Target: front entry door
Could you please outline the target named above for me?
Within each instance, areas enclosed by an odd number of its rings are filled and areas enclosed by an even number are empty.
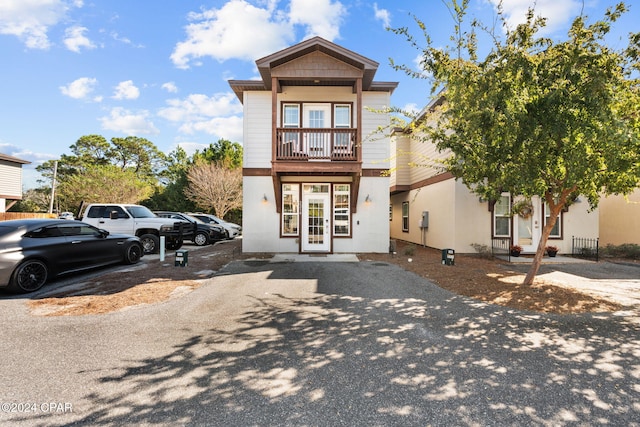
[[[331,228],[330,219],[330,197],[328,184],[303,184],[302,234],[302,243],[301,248],[303,252],[330,252],[330,232]]]
[[[527,209],[518,214],[517,212],[514,216],[514,223],[515,227],[514,232],[514,242],[522,247],[524,252],[531,253],[536,252],[541,235],[542,213],[540,207],[541,203],[539,197],[532,197],[532,209]]]

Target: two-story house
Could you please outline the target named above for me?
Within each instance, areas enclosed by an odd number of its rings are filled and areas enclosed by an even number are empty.
[[[0,154],[0,212],[4,212],[19,200],[22,200],[22,164],[30,164],[30,162],[11,156],[3,154]]]
[[[404,129],[398,129],[392,138],[392,158],[390,167],[391,219],[391,238],[415,243],[439,249],[450,248],[460,253],[475,253],[477,244],[488,248],[515,245],[520,245],[525,253],[535,253],[540,238],[543,226],[549,219],[549,210],[541,198],[535,197],[514,215],[512,207],[519,197],[504,192],[500,199],[495,201],[485,200],[472,193],[462,181],[454,178],[451,173],[443,171],[441,160],[449,156],[449,152],[441,151],[414,127],[408,126]],[[548,240],[548,245],[558,246],[560,253],[572,253],[573,237],[588,240],[599,238],[598,210],[590,211],[589,203],[578,198],[575,203],[562,212]],[[436,107],[446,100],[440,97],[424,108],[417,120],[429,122]]]
[[[379,112],[389,107],[391,95],[398,83],[373,81],[379,63],[319,37],[315,37],[260,59],[256,63],[261,80],[230,80],[229,84],[243,105],[243,252],[312,253],[386,252],[389,248],[389,179],[385,174],[389,167],[390,143],[389,137],[375,131],[390,124],[389,114]]]

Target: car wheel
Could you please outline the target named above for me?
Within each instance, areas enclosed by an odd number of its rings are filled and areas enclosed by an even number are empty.
[[[178,250],[183,245],[183,241],[182,239],[178,239],[176,240],[171,240],[166,242],[166,248],[170,250]]]
[[[209,239],[208,235],[204,232],[197,232],[193,239],[193,242],[198,246],[204,246],[208,244],[209,244]]]
[[[125,264],[137,264],[143,255],[143,250],[142,246],[137,243],[130,243],[125,250]]]
[[[157,253],[159,250],[159,240],[158,236],[151,234],[145,234],[141,236],[140,235],[140,239],[143,247],[144,253]]]
[[[48,268],[45,263],[39,260],[27,260],[18,266],[12,275],[10,282],[10,289],[16,292],[32,292],[41,288],[46,282],[48,278]]]

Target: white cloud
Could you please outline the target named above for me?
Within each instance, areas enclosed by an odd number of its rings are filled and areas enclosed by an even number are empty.
[[[164,83],[161,87],[170,93],[177,93],[178,91],[178,89],[174,82],[166,82],[168,83]]]
[[[109,116],[102,117],[99,119],[102,124],[103,129],[123,133],[129,135],[158,134],[159,132],[150,119],[150,114],[146,111],[135,113],[120,107],[117,107],[112,109]]]
[[[67,48],[68,49],[74,52],[79,53],[82,48],[92,49],[96,47],[94,43],[90,39],[85,36],[85,32],[89,30],[85,27],[76,26],[70,27],[65,30],[65,34],[64,43]]]
[[[179,99],[171,99],[167,101],[168,107],[160,110],[158,115],[172,122],[184,122],[183,128],[188,129],[194,129],[198,127],[195,123],[207,121],[214,117],[238,114],[242,112],[242,107],[233,93],[220,93],[209,97],[203,94],[192,94],[183,100]]]
[[[535,16],[541,16],[547,19],[546,26],[540,32],[546,34],[552,33],[572,21],[574,17],[580,14],[583,4],[582,0],[508,0],[503,2],[502,6],[507,18],[507,22],[511,30],[519,24],[526,22],[526,16],[529,8],[534,8]],[[496,9],[501,0],[489,0]]]
[[[92,93],[97,82],[96,78],[83,77],[77,79],[66,86],[60,86],[61,93],[65,95],[75,99],[84,99],[88,97]],[[101,98],[97,98],[94,100],[101,100]]]
[[[307,27],[306,37],[320,36],[331,41],[336,40],[339,36],[339,29],[346,11],[345,7],[339,2],[333,2],[330,0],[291,0],[290,7],[290,19],[292,24],[300,24]]]
[[[139,89],[134,85],[132,80],[127,80],[129,81],[124,81],[119,83],[115,88],[115,92],[113,96],[114,99],[120,99],[118,100],[127,99],[136,99],[139,97],[140,93]]]
[[[17,36],[28,48],[37,49],[48,49],[51,45],[47,33],[50,27],[58,24],[72,7],[82,7],[82,1],[58,0],[2,0],[0,3],[0,34]]]
[[[282,16],[271,8],[265,9],[256,7],[243,0],[231,0],[219,9],[205,10],[201,13],[190,13],[189,18],[192,22],[186,27],[187,39],[175,46],[171,59],[178,68],[188,68],[191,61],[204,57],[211,57],[219,61],[235,58],[254,60],[273,52],[285,46],[289,43],[293,36],[290,24],[284,20]]]
[[[179,130],[183,133],[188,134],[192,134],[198,132],[203,132],[210,135],[214,135],[220,138],[224,138],[236,142],[241,142],[243,133],[243,120],[241,116],[233,116],[229,117],[214,117],[208,120],[189,122],[182,125]]]
[[[374,10],[375,18],[378,20],[382,21],[383,25],[383,28],[387,28],[390,27],[390,14],[388,10],[384,9],[378,9],[378,5],[375,2],[373,6]]]

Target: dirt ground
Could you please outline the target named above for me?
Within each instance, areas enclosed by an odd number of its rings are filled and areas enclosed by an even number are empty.
[[[189,250],[188,267],[174,267],[174,253],[169,254],[162,263],[157,259],[148,260],[129,268],[96,276],[85,282],[63,287],[51,292],[45,292],[27,302],[30,310],[33,315],[53,316],[99,314],[122,310],[145,304],[153,304],[182,295],[200,286],[204,279],[210,278],[221,268],[233,260],[253,258],[270,258],[272,254],[242,254],[241,241],[236,239],[204,248],[184,247]],[[521,286],[524,274],[509,269],[505,262],[473,255],[456,254],[455,265],[441,265],[441,251],[412,245],[413,254],[407,255],[407,243],[397,242],[397,255],[387,254],[360,254],[358,259],[392,263],[426,278],[442,287],[455,293],[498,305],[525,310],[560,314],[616,311],[622,309],[620,305],[584,294],[576,290],[552,285],[537,279],[533,287]]]

